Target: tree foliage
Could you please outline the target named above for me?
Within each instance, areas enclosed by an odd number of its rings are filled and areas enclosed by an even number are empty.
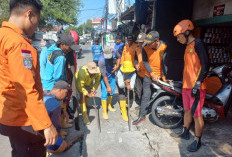
[[[9,0],[0,0],[0,25],[1,25],[3,21],[7,20],[9,16]]]
[[[46,26],[63,25],[68,25],[72,24],[75,25],[79,22],[77,20],[79,13],[80,7],[82,6],[81,1],[82,0],[41,0],[41,1],[43,4],[42,16],[41,18],[40,27]],[[2,23],[3,20],[7,20],[9,16],[9,1],[11,0],[0,0],[0,22]]]
[[[67,27],[65,30],[67,32],[71,30],[73,30],[77,32],[79,36],[83,35],[83,30],[85,33],[86,34],[91,34],[93,26],[90,19],[89,19],[83,24],[82,24],[79,26],[78,27],[72,26]]]
[[[44,5],[42,13],[42,20],[41,25],[69,25],[71,24],[76,25],[78,21],[77,20],[79,14],[79,10],[81,6],[81,0],[41,0],[41,1],[43,4]]]

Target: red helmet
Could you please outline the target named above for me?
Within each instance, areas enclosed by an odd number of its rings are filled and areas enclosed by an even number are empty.
[[[79,37],[76,31],[72,31],[71,29],[70,33],[72,36],[76,45],[77,44],[79,43]]]
[[[174,27],[173,34],[175,36],[176,36],[185,32],[189,30],[193,30],[194,29],[194,25],[193,25],[192,21],[191,21],[187,19],[181,21]]]

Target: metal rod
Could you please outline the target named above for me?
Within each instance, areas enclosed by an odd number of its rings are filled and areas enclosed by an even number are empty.
[[[99,114],[99,110],[96,105],[95,98],[94,96],[93,98],[94,106],[95,110],[96,118],[97,116],[98,128],[99,132],[101,133],[100,119]]]
[[[131,131],[131,124],[130,111],[130,100],[129,96],[130,94],[130,90],[127,89],[127,93],[128,103],[128,123],[129,131]]]

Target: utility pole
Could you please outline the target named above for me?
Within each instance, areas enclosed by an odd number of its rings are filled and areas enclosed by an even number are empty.
[[[107,26],[108,12],[108,0],[106,0],[106,9],[105,20],[106,28],[105,26],[106,29],[106,33],[107,31]]]
[[[130,8],[130,0],[128,0],[128,8]]]
[[[107,22],[108,21],[108,0],[106,0],[106,13],[105,13],[105,29],[106,29],[106,32],[105,32],[105,41],[106,41],[106,34],[107,34],[107,24],[109,24]],[[106,43],[106,42],[105,43]]]

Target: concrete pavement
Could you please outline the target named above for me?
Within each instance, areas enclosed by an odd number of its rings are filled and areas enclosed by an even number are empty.
[[[77,143],[67,151],[61,154],[51,155],[51,157],[80,157],[78,156],[89,157],[153,157],[155,156],[164,157],[216,157],[223,156],[228,157],[232,156],[232,138],[231,134],[232,126],[232,116],[231,112],[226,119],[220,119],[214,123],[205,122],[205,128],[202,140],[203,144],[202,148],[197,153],[190,153],[186,151],[186,147],[193,141],[193,135],[189,141],[175,139],[168,135],[172,132],[177,132],[181,129],[174,129],[172,130],[160,128],[153,123],[149,115],[147,115],[147,120],[137,126],[132,126],[132,131],[128,132],[128,124],[122,120],[118,100],[118,94],[117,91],[113,98],[113,105],[117,112],[108,112],[109,120],[105,120],[102,118],[102,114],[100,98],[100,86],[97,92],[96,103],[100,107],[99,111],[101,123],[101,133],[99,133],[97,126],[97,121],[94,109],[93,108],[89,109],[89,115],[91,124],[87,126],[84,125],[82,118],[80,118],[81,128],[85,134],[84,139],[80,142]],[[10,152],[11,150],[8,138],[0,135],[0,157],[10,157]],[[78,60],[78,68],[86,64],[92,60],[92,55],[88,52],[90,52],[91,45],[83,45],[83,58]],[[131,115],[132,119],[137,119],[138,111],[134,109],[137,105],[134,103],[131,110]],[[68,140],[75,136],[78,132],[74,128],[66,129],[69,133]],[[93,100],[91,99],[89,103],[93,105]],[[192,136],[194,128],[192,128],[191,130]]]
[[[128,123],[123,121],[120,112],[120,108],[118,102],[118,93],[113,98],[113,105],[117,112],[109,112],[109,120],[104,120],[102,117],[101,102],[100,97],[101,91],[100,93],[100,86],[97,91],[96,104],[100,107],[99,112],[101,123],[101,134],[98,130],[97,125],[97,121],[95,111],[93,108],[89,109],[89,117],[91,124],[87,126],[84,125],[81,118],[81,130],[83,130],[85,134],[84,141],[83,139],[82,144],[78,143],[74,145],[71,149],[64,153],[59,155],[52,155],[52,157],[59,156],[66,157],[76,156],[103,157],[119,157],[117,156],[126,157],[131,157],[154,156],[155,152],[150,146],[147,137],[141,134],[141,132],[137,130],[136,126],[132,126],[132,130],[130,133],[128,130]],[[90,49],[90,45],[83,45],[82,47],[84,51],[82,52],[84,53],[83,58],[78,60],[78,68],[92,60],[92,55],[89,53]],[[73,128],[69,130],[70,134],[69,137],[73,136],[76,132]],[[93,101],[91,98],[89,104],[93,105]]]

